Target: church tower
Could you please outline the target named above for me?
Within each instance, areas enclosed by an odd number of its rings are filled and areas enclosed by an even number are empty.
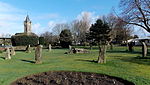
[[[24,23],[24,33],[29,34],[31,33],[31,24],[32,24],[30,20],[28,15],[27,15],[25,20]]]

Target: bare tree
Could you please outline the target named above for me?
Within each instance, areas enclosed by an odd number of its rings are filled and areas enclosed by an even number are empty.
[[[116,40],[117,43],[123,43],[121,42],[126,41],[126,45],[127,43],[127,41],[130,37],[132,33],[132,31],[131,26],[126,23],[121,19],[116,16],[112,13],[108,14],[107,16],[103,16],[103,21],[106,21],[107,22],[109,26],[112,31],[111,32],[111,38],[109,42],[111,51],[113,49],[113,45],[112,41]]]
[[[76,43],[79,43],[83,45],[86,41],[86,33],[89,31],[90,25],[91,20],[90,15],[88,12],[84,12],[81,16],[81,18],[77,20],[74,20],[71,24],[72,32]]]
[[[117,32],[116,28],[117,24],[117,20],[118,20],[117,16],[116,16],[112,13],[108,14],[107,16],[103,16],[103,20],[107,22],[111,30],[110,34],[111,36],[109,37],[111,37],[109,42],[107,43],[110,45],[110,49],[113,50],[113,45],[112,40],[114,40],[116,38]]]
[[[120,7],[122,11],[121,14],[122,20],[128,24],[135,25],[141,27],[141,28],[147,30],[145,31],[150,32],[150,0],[121,0],[120,3]],[[143,45],[142,47],[145,47],[146,47],[146,46],[145,42],[142,42],[142,46]],[[142,50],[144,51],[146,50]],[[146,52],[142,52],[144,53]]]
[[[50,32],[47,31],[43,33],[39,36],[44,37],[45,43],[46,45],[51,44],[52,44],[52,38],[53,34]]]
[[[135,25],[140,27],[144,29],[149,32],[150,32],[150,0],[121,0],[120,3],[120,7],[122,11],[121,14],[121,16],[123,20],[124,21],[129,24]]]
[[[54,35],[59,35],[60,34],[62,30],[67,29],[69,29],[69,25],[65,23],[59,23],[61,24],[56,24],[53,28],[52,30]]]

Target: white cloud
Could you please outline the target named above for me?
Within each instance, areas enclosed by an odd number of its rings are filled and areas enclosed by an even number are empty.
[[[99,17],[99,15],[96,15],[95,12],[90,12],[84,11],[80,13],[77,17],[78,20],[81,20],[82,18],[82,16],[86,16],[91,22],[91,23],[95,23],[95,22]]]
[[[134,35],[138,35],[140,38],[144,38],[150,36],[150,33],[148,32],[144,29],[140,27],[136,26],[134,26],[133,33]]]
[[[16,8],[13,6],[7,3],[1,2],[0,3],[0,10],[1,14],[3,12],[23,12],[23,10]]]
[[[14,34],[19,32],[23,32],[23,15],[22,14],[23,10],[21,10],[12,6],[12,5],[2,2],[0,2],[0,34],[5,34],[9,33],[10,34]]]
[[[42,31],[42,27],[40,23],[35,23],[37,24],[33,24],[32,27],[32,32],[33,32],[37,34],[40,34],[38,33]]]
[[[54,21],[49,21],[48,23],[48,27],[53,28],[56,24],[56,22]]]
[[[10,4],[6,3],[0,1],[0,35],[8,33],[13,35],[13,34],[17,33],[24,32],[24,27],[23,22],[25,18],[26,14],[26,11],[24,9],[20,9],[15,7]],[[38,14],[34,15],[34,14],[35,13],[31,13],[35,16],[33,16],[31,18],[32,21],[33,19],[32,24],[33,24],[32,27],[32,32],[37,33],[35,34],[39,34],[45,31],[45,30],[49,30],[49,27],[53,27],[55,23],[56,22],[51,22],[51,21],[47,23],[45,27],[44,25],[45,21],[43,20],[51,19],[55,19],[59,17],[60,16],[56,13],[52,13],[42,14],[38,15]],[[44,21],[41,21],[42,20]]]
[[[19,21],[23,19],[23,16],[18,14],[0,14],[0,20],[3,21]]]

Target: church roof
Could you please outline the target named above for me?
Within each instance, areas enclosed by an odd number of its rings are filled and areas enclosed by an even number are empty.
[[[31,21],[28,15],[27,14],[25,21],[26,22],[31,22]]]

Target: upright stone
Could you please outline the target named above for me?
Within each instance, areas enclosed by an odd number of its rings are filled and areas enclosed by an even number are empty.
[[[51,51],[51,47],[52,47],[50,43],[48,49],[50,51]]]
[[[69,46],[69,50],[72,50],[72,46],[70,44]]]
[[[28,53],[31,53],[31,48],[29,44],[26,49],[27,54]]]
[[[10,50],[7,46],[6,50],[5,59],[11,59],[10,52]]]
[[[11,55],[15,55],[15,48],[13,46],[11,49]]]
[[[36,49],[35,50],[35,63],[37,64],[41,64],[42,62],[42,48],[43,46],[42,45],[38,45]]]
[[[129,51],[132,52],[133,52],[133,42],[129,42],[131,43],[128,43]]]
[[[73,46],[69,45],[69,53],[73,52],[72,51],[72,47]]]
[[[147,55],[147,50],[148,50],[145,42],[142,42],[142,57],[146,57]]]

